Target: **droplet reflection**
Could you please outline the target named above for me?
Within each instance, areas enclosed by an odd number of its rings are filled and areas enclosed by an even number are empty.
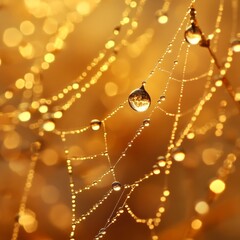
[[[120,191],[122,187],[120,182],[116,181],[115,180],[112,184],[112,189],[115,191]]]
[[[151,99],[149,95],[146,91],[143,85],[141,88],[135,90],[130,94],[128,99],[130,107],[134,110],[138,112],[142,112],[146,111],[149,107],[151,103]]]
[[[202,34],[200,28],[194,24],[193,24],[187,28],[184,35],[185,35],[185,39],[188,43],[192,45],[196,45],[199,44],[202,38]]]

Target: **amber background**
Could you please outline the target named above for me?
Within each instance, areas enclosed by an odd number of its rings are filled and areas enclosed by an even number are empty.
[[[68,239],[71,219],[70,204],[70,195],[65,161],[63,157],[63,147],[57,137],[50,133],[41,138],[23,124],[6,130],[1,126],[0,195],[0,239],[5,240],[10,239],[15,216],[18,208],[29,164],[29,145],[34,140],[40,140],[43,144],[40,160],[37,165],[35,177],[28,201],[27,207],[36,213],[38,227],[35,232],[27,234],[21,229],[19,239],[23,240],[54,239]],[[57,129],[66,129],[79,128],[86,125],[94,118],[102,119],[126,99],[131,91],[140,86],[164,51],[177,29],[187,9],[189,1],[173,1],[168,14],[169,22],[165,25],[161,25],[156,22],[155,13],[162,5],[162,1],[149,0],[146,5],[139,22],[139,28],[129,40],[131,44],[122,50],[117,56],[117,60],[103,76],[97,85],[91,88],[80,101],[76,102],[61,120],[56,121]],[[193,140],[184,141],[183,146],[186,152],[186,160],[182,163],[174,163],[169,181],[170,196],[162,222],[156,232],[162,239],[183,239],[193,213],[194,203],[207,195],[209,181],[214,177],[225,156],[232,151],[239,152],[240,142],[239,116],[235,105],[222,86],[213,98],[206,106],[197,122],[199,127],[212,120],[217,118],[219,102],[224,99],[228,101],[226,112],[235,115],[226,122],[222,137],[216,137],[213,129],[205,135],[198,136]],[[83,21],[67,39],[65,48],[56,54],[56,60],[49,69],[43,73],[43,97],[51,96],[79,75],[102,47],[119,21],[124,7],[123,1],[106,0],[102,2],[96,10]],[[117,178],[123,184],[133,182],[150,170],[157,157],[165,153],[172,127],[173,120],[159,111],[153,115],[150,127],[140,136],[116,169]],[[240,238],[240,198],[239,179],[240,167],[237,159],[235,170],[227,179],[227,189],[212,206],[202,230],[195,239],[204,240],[213,239],[236,240]],[[123,150],[134,135],[136,130],[148,113],[136,113],[127,107],[107,122],[109,142],[109,150],[113,163],[117,160]],[[161,176],[156,176],[136,190],[128,203],[139,217],[150,217],[158,206],[163,179]],[[19,77],[24,76],[33,60],[23,60],[15,48],[7,48],[1,40],[0,56],[2,60],[0,85],[2,92]],[[137,239],[141,240],[150,239],[150,234],[146,226],[135,223],[125,212],[120,218],[107,232],[106,239]],[[79,225],[77,232],[78,239],[90,240],[105,223],[120,195],[116,193],[84,223]],[[17,26],[23,19],[33,19],[36,29],[41,29],[42,20],[37,20],[25,11],[23,1],[10,0],[0,9],[1,33],[6,27]],[[86,155],[98,152],[103,142],[101,133],[90,133],[85,135],[69,138],[67,144],[75,154]],[[81,186],[92,181],[107,169],[106,163],[99,160],[76,164],[75,169],[76,182]],[[199,23],[206,35],[213,32],[219,1],[205,1],[196,2]],[[199,47],[191,47],[186,76],[191,77],[197,76],[207,71],[210,60],[207,50]],[[231,1],[226,1],[217,56],[220,61],[224,61],[230,41],[231,20]],[[182,108],[183,112],[190,109],[197,103],[202,94],[206,78],[198,81],[186,84]],[[78,212],[84,212],[105,193],[111,184],[109,178],[106,185],[79,196]],[[157,73],[146,88],[152,97],[153,104],[157,101],[167,77],[165,73]],[[179,84],[171,82],[163,108],[170,112],[175,112],[179,91]],[[236,90],[239,85],[239,54],[235,54],[232,66],[227,75]],[[13,129],[20,137],[20,145],[13,149],[6,149],[3,144],[6,137]],[[146,39],[146,31],[154,34],[137,55],[133,56],[131,46],[135,46],[140,35]],[[206,165],[202,160],[203,153],[207,148],[220,155],[214,165]],[[17,98],[0,107],[3,113],[12,111],[18,107],[21,97],[17,94]],[[105,84],[112,81],[118,85],[117,95],[110,97],[106,95]],[[173,55],[166,60],[164,67],[170,70],[181,40],[180,36],[173,47]],[[181,77],[184,54],[182,52],[174,77]],[[31,36],[43,44],[48,40],[40,30]],[[181,119],[178,135],[189,120],[190,114]],[[52,165],[50,159],[56,162]]]

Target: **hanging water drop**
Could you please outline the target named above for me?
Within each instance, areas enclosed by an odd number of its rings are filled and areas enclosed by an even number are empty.
[[[156,175],[160,174],[161,171],[158,165],[154,165],[153,168],[153,173]]]
[[[240,52],[240,39],[236,39],[231,42],[231,47],[233,51],[234,52],[236,52],[234,53]]]
[[[112,189],[115,191],[120,191],[122,187],[120,182],[116,181],[115,180],[112,184]]]
[[[192,25],[187,28],[184,34],[185,38],[185,39],[188,43],[192,45],[196,45],[199,44],[202,39],[202,33],[199,27],[197,26],[193,23],[192,24]]]
[[[130,107],[134,110],[138,112],[142,112],[146,111],[149,107],[151,103],[151,99],[149,95],[146,91],[143,85],[142,84],[141,88],[135,90],[130,93],[128,100]]]
[[[102,228],[99,230],[99,234],[103,234],[102,235],[106,234],[106,229],[104,228]]]
[[[165,167],[166,165],[166,158],[164,156],[160,156],[157,158],[158,162],[157,163],[159,167]]]
[[[171,153],[174,160],[178,162],[180,162],[184,160],[185,158],[185,151],[184,153],[183,149],[179,148],[173,148]]]
[[[163,96],[160,96],[160,100],[161,102],[166,100],[166,96],[165,95],[161,95]]]
[[[101,128],[101,124],[102,124],[100,120],[96,119],[93,119],[90,124],[90,125],[92,129],[92,130],[96,131],[100,129]]]
[[[146,127],[150,126],[150,119],[148,119],[150,118],[146,119],[143,121],[143,125]]]

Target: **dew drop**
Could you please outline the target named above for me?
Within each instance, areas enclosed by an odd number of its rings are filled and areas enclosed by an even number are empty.
[[[236,52],[240,52],[240,40],[238,39],[236,39],[231,42],[231,47],[233,51],[233,52],[238,53]]]
[[[101,124],[102,124],[100,120],[96,119],[93,119],[90,124],[90,125],[92,129],[92,130],[96,131],[100,129],[101,128]]]
[[[185,36],[185,40],[190,44],[192,45],[196,45],[199,44],[199,43],[202,39],[202,34],[200,28],[193,23],[193,24],[186,29],[184,36]]]
[[[184,160],[185,158],[185,151],[184,153],[183,149],[179,148],[173,148],[172,151],[172,156],[175,161],[180,162]]]
[[[147,127],[150,126],[150,119],[148,119],[150,118],[146,119],[143,121],[143,125]]]
[[[99,234],[103,234],[102,235],[106,234],[106,229],[104,228],[102,228],[99,230]]]
[[[156,175],[160,174],[161,171],[158,165],[154,165],[153,168],[153,173]]]
[[[165,95],[161,95],[163,96],[160,96],[159,100],[156,102],[159,104],[165,101],[166,99]]]
[[[116,181],[115,180],[112,184],[112,189],[115,191],[120,191],[122,187],[120,182]]]
[[[158,162],[157,163],[159,167],[165,167],[166,165],[166,158],[164,156],[160,156],[157,158]]]
[[[151,103],[151,99],[149,95],[146,91],[144,87],[145,86],[141,86],[141,88],[137,89],[136,89],[130,93],[128,100],[130,107],[134,110],[138,112],[142,112],[146,111],[149,107]]]
[[[123,213],[124,211],[124,210],[121,206],[119,209],[119,213]]]

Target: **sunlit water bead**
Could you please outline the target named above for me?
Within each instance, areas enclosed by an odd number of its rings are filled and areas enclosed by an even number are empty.
[[[233,51],[233,52],[237,53],[240,52],[240,39],[236,39],[231,42],[231,47]]]
[[[101,128],[102,122],[101,121],[97,119],[93,119],[90,123],[90,124],[92,130],[97,131]]]
[[[161,171],[159,166],[157,165],[153,165],[153,170],[152,170],[155,175],[161,174],[160,173]]]
[[[117,181],[114,181],[112,184],[112,189],[115,191],[120,191],[122,187],[121,183]]]
[[[202,39],[202,34],[200,28],[193,23],[193,24],[186,29],[184,34],[185,38],[185,39],[188,43],[192,45],[196,45],[199,44]]]
[[[166,165],[166,158],[163,156],[159,156],[157,159],[157,165],[160,167],[165,167]]]
[[[184,160],[185,158],[185,153],[182,148],[173,148],[171,152],[171,155],[174,160],[178,162],[180,162]]]
[[[166,96],[165,95],[161,95],[159,98],[158,103],[164,102],[166,100]]]
[[[150,126],[150,119],[148,119],[150,118],[146,119],[143,121],[143,125],[146,127]]]
[[[138,112],[143,112],[147,110],[150,107],[151,101],[150,95],[148,94],[143,85],[142,84],[141,88],[136,89],[130,93],[128,100],[130,107],[134,110]]]

